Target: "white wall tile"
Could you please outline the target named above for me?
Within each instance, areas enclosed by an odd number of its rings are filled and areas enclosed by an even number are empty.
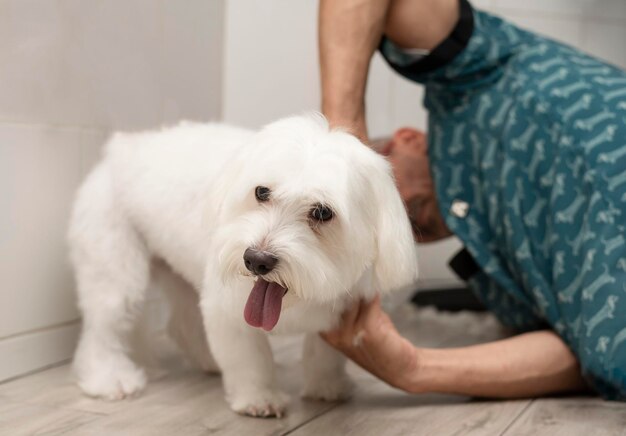
[[[74,286],[68,266],[65,238],[70,207],[77,187],[84,173],[82,146],[96,148],[106,137],[103,132],[41,127],[12,126],[0,124],[0,221],[0,276],[2,280],[2,290],[0,294],[0,308],[11,308],[3,311],[0,317],[0,337],[6,336],[72,320],[78,316],[75,306]]]
[[[158,126],[164,120],[171,121],[180,117],[203,119],[219,117],[221,74],[221,39],[224,2],[215,0],[176,2],[172,0],[113,0],[104,2],[91,0],[61,0],[55,3],[36,0],[3,0],[0,6],[0,120],[136,129]]]
[[[93,119],[84,121],[101,125],[124,129],[144,128],[159,125],[161,117],[161,78],[160,74],[162,59],[162,8],[152,0],[112,1],[104,2],[77,0],[64,0],[66,25],[79,39],[67,41],[67,62],[71,62],[69,70],[81,80],[79,88],[82,92],[86,92],[95,104]]]
[[[580,0],[582,14],[585,19],[604,19],[608,21],[613,21],[626,27],[626,0]]]
[[[81,178],[85,176],[95,165],[102,157],[103,147],[110,135],[109,133],[103,131],[101,134],[102,140],[100,141],[96,139],[83,143],[80,149],[81,157]]]
[[[222,97],[222,57],[225,7],[223,1],[207,0],[163,0],[163,51],[160,88],[162,95],[162,123],[172,123],[184,118],[203,121],[219,119],[221,115]]]
[[[70,73],[65,62],[68,48],[64,43],[71,40],[70,28],[64,27],[62,15],[57,3],[28,0],[5,0],[0,3],[0,81],[0,119],[37,122],[41,123],[50,121],[57,122],[71,114],[75,117],[85,110],[84,94],[78,89],[64,89],[64,84],[73,83],[76,88],[76,80]]]
[[[317,47],[317,2],[306,0],[286,0],[255,2],[244,0],[231,0],[226,3],[226,13],[224,89],[223,96],[224,100],[223,115],[225,121],[249,127],[258,127],[281,117],[309,110],[318,110],[320,101]]]
[[[393,96],[391,130],[395,130],[402,127],[414,127],[426,131],[427,127],[427,112],[423,106],[424,92],[424,87],[416,83],[410,81],[398,75],[394,75],[392,83],[391,90]]]
[[[486,10],[490,8],[495,0],[471,0],[470,2],[473,7],[480,9]]]
[[[582,26],[582,41],[581,48],[585,51],[592,55],[607,61],[626,70],[626,23],[621,25],[617,24],[612,24],[598,21],[586,20]]]
[[[368,135],[373,139],[389,135],[391,128],[392,112],[392,108],[391,104],[393,99],[391,92],[391,82],[393,79],[393,73],[380,54],[376,53],[372,60],[370,67],[366,92],[366,120],[368,128]]]
[[[159,22],[155,9],[141,6],[137,0],[125,3],[66,0],[59,3],[33,0],[6,0],[1,3],[4,28],[2,41],[0,79],[0,119],[24,122],[90,125],[128,125],[127,117],[135,123],[152,124],[158,121],[159,97],[155,66],[159,55],[152,42],[158,36]]]

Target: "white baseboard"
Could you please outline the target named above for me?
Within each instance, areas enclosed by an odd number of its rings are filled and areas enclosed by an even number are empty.
[[[35,331],[0,339],[0,382],[31,373],[58,363],[66,361],[72,357],[78,340],[81,323],[79,319],[62,324]],[[143,331],[164,331],[169,311],[163,295],[159,292],[153,292],[148,299],[140,321]]]
[[[80,329],[80,321],[72,322],[60,326],[0,340],[0,382],[9,379],[35,371],[71,358],[76,345]]]

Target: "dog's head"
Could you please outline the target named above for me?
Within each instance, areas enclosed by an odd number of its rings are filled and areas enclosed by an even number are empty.
[[[271,330],[277,322],[282,308],[303,300],[319,303],[332,302],[350,297],[371,296],[373,291],[384,292],[411,283],[417,277],[417,262],[412,233],[405,209],[394,183],[390,167],[385,159],[345,132],[330,130],[326,121],[321,115],[286,118],[269,125],[257,134],[251,144],[246,145],[229,170],[236,173],[228,181],[230,185],[221,187],[226,193],[220,208],[220,228],[217,237],[221,278],[225,283],[244,280],[251,285],[244,315],[249,324]],[[374,284],[370,289],[354,288],[364,277]]]

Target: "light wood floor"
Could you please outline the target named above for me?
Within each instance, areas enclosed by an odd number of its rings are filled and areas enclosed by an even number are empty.
[[[338,404],[301,401],[298,396],[300,382],[299,354],[300,338],[281,338],[273,342],[280,383],[293,397],[286,419],[257,419],[238,416],[231,412],[224,402],[220,379],[185,367],[178,356],[169,356],[163,363],[163,372],[139,398],[117,402],[104,402],[84,397],[74,385],[68,364],[0,384],[0,435],[133,435],[189,436],[194,435],[357,435],[498,435],[517,436],[626,435],[626,404],[606,402],[590,397],[508,401],[484,401],[455,396],[433,395],[413,396],[391,389],[351,364],[349,371],[357,383],[355,395],[349,402]],[[417,311],[406,304],[392,303],[388,307],[400,329],[413,341],[424,346],[447,347],[487,341],[503,336],[503,332],[490,316],[438,314],[430,310]]]

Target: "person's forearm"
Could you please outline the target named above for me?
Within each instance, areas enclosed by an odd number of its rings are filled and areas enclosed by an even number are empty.
[[[417,367],[405,390],[416,393],[432,392],[449,393],[473,396],[507,398],[532,397],[555,393],[581,391],[586,389],[577,360],[562,340],[553,332],[547,330],[529,333],[490,343],[455,349],[417,349]]]
[[[319,11],[319,43],[322,97],[322,111],[333,126],[340,126],[348,128],[361,137],[366,135],[364,115],[364,96],[370,60],[382,36],[386,15],[390,0],[321,0]]]

